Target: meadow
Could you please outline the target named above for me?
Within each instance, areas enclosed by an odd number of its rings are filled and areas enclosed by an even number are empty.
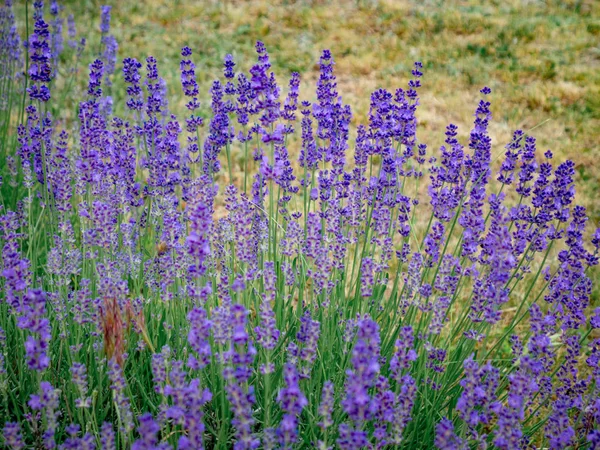
[[[600,309],[597,267],[600,255],[599,148],[600,115],[599,6],[596,2],[261,2],[150,2],[5,2],[0,11],[1,276],[0,331],[0,427],[5,448],[117,449],[490,448],[598,448],[600,443]]]

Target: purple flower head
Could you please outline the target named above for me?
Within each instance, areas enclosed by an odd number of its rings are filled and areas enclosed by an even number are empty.
[[[167,378],[167,374],[170,363],[170,358],[171,354],[170,347],[165,345],[162,349],[160,353],[156,353],[152,355],[151,365],[153,378],[154,388],[155,391],[160,394],[164,394],[164,386],[166,382]]]
[[[187,238],[188,254],[193,257],[194,263],[190,268],[190,272],[195,276],[202,276],[206,270],[204,262],[210,253],[210,242],[208,236],[208,231],[212,222],[211,210],[200,200],[196,204],[190,207],[190,214],[191,230]]]
[[[15,422],[6,422],[3,427],[2,434],[4,439],[4,443],[9,449],[14,450],[20,450],[25,448],[25,444],[23,440],[23,437],[20,424]]]
[[[289,90],[288,94],[284,103],[284,109],[282,113],[282,117],[287,120],[292,121],[296,121],[296,113],[299,93],[300,77],[299,73],[294,72],[290,79],[289,86]]]
[[[112,83],[109,76],[115,72],[117,57],[118,43],[115,37],[111,35],[107,35],[102,38],[102,42],[104,46],[104,50],[102,56],[105,63],[105,81],[107,85],[111,87]]]
[[[46,312],[46,297],[43,291],[36,289],[30,289],[26,295],[17,324],[20,328],[30,331],[34,335],[29,335],[25,342],[25,357],[28,365],[32,370],[43,371],[49,366],[50,360],[47,354],[49,344],[51,337],[51,328],[49,320],[44,317]]]
[[[161,112],[161,107],[163,104],[163,98],[156,60],[153,56],[149,56],[146,60],[146,66],[147,78],[146,82],[147,88],[147,94],[146,111],[148,116],[152,117],[156,114]]]
[[[283,376],[285,385],[278,393],[277,400],[280,404],[284,414],[277,431],[279,441],[283,448],[290,448],[297,440],[297,435],[298,417],[302,411],[308,404],[306,397],[302,392],[299,385],[299,377],[295,366],[291,363],[287,363],[284,368]]]
[[[211,353],[211,349],[209,340],[212,323],[207,317],[207,313],[204,309],[197,307],[188,313],[188,320],[190,324],[190,330],[188,334],[188,342],[197,355],[190,355],[188,362],[188,367],[196,370],[205,367],[210,361]]]
[[[141,77],[138,70],[142,67],[142,64],[133,58],[127,58],[123,60],[123,70],[124,80],[127,85],[127,92],[128,96],[127,105],[130,110],[135,111],[142,111],[143,107],[142,91],[140,85]]]
[[[200,106],[197,98],[199,91],[198,86],[196,81],[195,66],[191,60],[192,50],[186,46],[181,50],[182,59],[180,63],[181,81],[184,93],[190,100],[186,106],[192,112]]]
[[[263,277],[264,279],[264,288],[265,292],[260,307],[261,325],[255,329],[257,336],[257,342],[266,350],[273,350],[277,343],[280,333],[276,326],[275,315],[273,311],[273,306],[276,299],[276,276],[274,263],[268,260],[264,265]]]
[[[232,424],[236,429],[235,435],[236,441],[234,445],[234,449],[257,449],[260,442],[251,431],[254,421],[252,414],[252,406],[255,402],[254,386],[247,387],[247,383],[252,373],[252,365],[256,351],[246,330],[248,312],[241,304],[231,305],[230,325],[232,330],[231,334],[230,349],[226,353],[224,357],[227,362],[223,372],[224,377],[227,381],[226,389],[228,398],[233,410]]]
[[[436,430],[435,445],[438,450],[466,450],[469,448],[468,443],[455,434],[453,422],[446,418],[443,418],[436,426]]]
[[[88,95],[98,98],[102,95],[101,82],[103,74],[103,62],[97,58],[89,67],[90,69],[88,89]]]
[[[310,375],[317,356],[317,350],[320,333],[320,323],[312,318],[309,310],[306,310],[300,321],[300,328],[296,336],[298,344],[295,352],[292,352],[292,357],[299,359],[299,374],[301,378],[306,379],[310,378]]]
[[[371,419],[376,410],[376,404],[370,396],[369,391],[374,385],[380,370],[380,345],[379,328],[376,322],[367,317],[358,321],[357,326],[357,340],[351,355],[352,369],[348,370],[345,388],[346,396],[342,402],[342,406],[352,422],[358,427],[366,421]]]
[[[116,406],[119,410],[120,420],[122,426],[122,430],[127,433],[131,432],[133,429],[133,415],[131,411],[131,404],[129,399],[126,395],[126,388],[125,379],[121,368],[114,358],[108,362],[108,375],[111,382],[110,386]]]
[[[463,362],[465,377],[460,383],[463,388],[463,392],[459,399],[456,407],[461,417],[469,426],[469,433],[471,438],[476,440],[480,437],[476,430],[479,424],[490,424],[493,416],[492,409],[496,400],[495,393],[498,386],[499,373],[497,369],[493,368],[490,363],[481,367],[474,361],[472,355]]]
[[[55,438],[55,434],[58,427],[58,420],[60,415],[59,404],[59,397],[60,391],[53,388],[49,382],[43,381],[40,384],[40,391],[39,395],[31,395],[28,404],[31,409],[35,411],[43,411],[45,418],[45,429],[43,436],[44,448],[48,449],[52,449],[56,448]]]
[[[106,34],[109,33],[110,29],[111,14],[112,6],[107,5],[103,5],[101,8],[101,17],[100,30],[102,34]]]
[[[75,403],[78,408],[89,408],[91,405],[91,397],[88,396],[88,387],[87,370],[85,365],[80,363],[74,362],[71,368],[72,381],[77,388],[80,397],[76,399]]]
[[[235,77],[235,70],[234,72],[235,63],[231,54],[227,54],[225,57],[224,62],[224,72],[225,78],[230,79],[236,78]]]
[[[51,51],[48,43],[50,36],[48,29],[48,24],[41,18],[34,23],[34,33],[30,36],[29,43],[30,48],[29,53],[31,63],[29,67],[29,76],[33,84],[28,89],[31,100],[36,101],[47,102],[50,98],[50,92],[47,83],[50,83],[52,76],[52,69],[50,65]]]
[[[141,439],[136,440],[132,445],[132,450],[168,450],[172,448],[168,443],[159,443],[158,434],[160,430],[160,426],[155,421],[150,413],[145,413],[138,418],[139,422],[138,432]]]
[[[413,329],[408,326],[401,329],[399,337],[396,342],[396,351],[390,362],[390,369],[397,382],[400,383],[403,371],[410,368],[411,364],[417,359],[417,355],[414,349],[414,340]]]
[[[320,428],[325,429],[333,425],[333,421],[332,417],[334,406],[334,383],[328,380],[324,383],[321,396],[321,400],[319,408],[319,414],[322,419],[319,425]]]
[[[103,422],[101,429],[101,448],[104,450],[116,450],[115,433],[113,427],[109,422]]]

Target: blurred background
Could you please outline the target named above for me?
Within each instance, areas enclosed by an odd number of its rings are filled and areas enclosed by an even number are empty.
[[[588,208],[591,220],[597,227],[600,216],[600,2],[592,0],[570,1],[416,1],[396,0],[327,2],[293,1],[274,2],[254,1],[95,0],[91,1],[63,1],[66,12],[75,14],[78,36],[90,39],[80,67],[86,67],[93,60],[99,37],[100,7],[105,4],[112,5],[111,33],[118,39],[118,63],[111,94],[117,106],[125,93],[120,71],[122,58],[133,57],[143,61],[149,54],[158,58],[160,75],[167,81],[171,111],[183,114],[184,102],[179,80],[180,48],[185,45],[191,46],[205,109],[209,108],[209,90],[212,79],[222,76],[222,61],[227,53],[233,54],[237,70],[247,71],[256,60],[254,45],[258,39],[265,43],[284,95],[291,72],[298,71],[302,78],[300,99],[313,100],[321,50],[330,49],[334,56],[339,91],[345,102],[353,106],[354,125],[366,122],[370,93],[377,88],[393,89],[406,87],[414,60],[424,64],[421,95],[419,140],[428,144],[431,151],[436,151],[444,137],[444,129],[448,123],[456,123],[466,144],[481,87],[491,86],[493,157],[501,157],[514,129],[530,130],[537,139],[540,155],[548,148],[553,150],[557,162],[572,157],[577,167],[577,201]],[[18,22],[24,20],[24,3],[15,1]],[[79,84],[85,86],[85,71],[80,69]],[[75,107],[78,95],[73,95],[71,101]]]

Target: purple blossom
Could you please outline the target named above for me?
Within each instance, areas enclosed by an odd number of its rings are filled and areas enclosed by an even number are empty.
[[[102,34],[106,34],[109,33],[110,29],[111,13],[112,6],[107,5],[103,5],[101,8],[101,17],[100,30]]]
[[[133,415],[131,411],[131,406],[129,398],[126,395],[126,387],[125,380],[122,369],[114,359],[111,359],[108,364],[109,366],[108,374],[111,382],[110,388],[113,393],[116,409],[118,407],[121,426],[123,432],[128,433],[133,430]]]
[[[46,297],[43,291],[39,289],[32,289],[25,295],[19,318],[17,324],[19,328],[27,330],[34,334],[28,336],[25,342],[25,355],[26,361],[30,369],[39,371],[43,371],[49,366],[50,360],[47,354],[49,344],[51,337],[51,326],[49,320],[45,317],[46,311]]]
[[[332,416],[334,408],[334,391],[335,387],[332,381],[326,380],[323,386],[321,397],[321,401],[319,407],[319,414],[322,419],[320,423],[319,421],[319,426],[324,430],[328,428],[333,425],[333,421]]]
[[[90,66],[89,82],[88,87],[88,95],[98,98],[102,95],[101,81],[103,74],[103,61],[96,59]]]
[[[441,450],[466,450],[469,448],[467,442],[455,434],[454,427],[451,420],[444,418],[436,425],[435,447]]]
[[[209,339],[212,322],[208,320],[206,311],[198,306],[188,313],[188,320],[190,324],[190,330],[188,334],[188,342],[192,348],[198,355],[190,355],[187,363],[188,367],[197,370],[202,368],[210,363],[211,349]]]
[[[160,430],[160,426],[155,421],[150,413],[146,413],[138,418],[139,422],[138,432],[141,437],[132,444],[132,450],[167,450],[172,448],[168,443],[160,443],[157,436]]]
[[[185,95],[191,99],[186,106],[190,111],[193,111],[199,107],[199,103],[197,98],[199,91],[196,80],[195,69],[195,64],[188,58],[191,56],[192,52],[190,48],[186,46],[182,49],[181,54],[184,59],[182,59],[180,64],[181,78],[181,82],[183,89]]]
[[[80,363],[75,362],[71,367],[72,382],[77,388],[80,397],[76,399],[75,403],[78,408],[91,408],[91,398],[88,394],[88,387],[87,370],[85,365]]]
[[[280,404],[284,414],[277,431],[281,448],[291,449],[293,444],[297,442],[298,426],[298,417],[302,411],[309,403],[300,388],[299,383],[300,378],[295,366],[291,363],[287,363],[284,368],[284,377],[285,387],[281,389],[278,394],[277,399]]]
[[[26,447],[24,442],[21,430],[19,423],[13,422],[5,422],[2,432],[4,443],[9,449],[14,450],[20,450]]]
[[[115,433],[112,425],[107,422],[103,422],[101,429],[101,446],[103,450],[116,450],[115,439]]]
[[[59,404],[59,391],[53,388],[49,382],[43,381],[40,384],[40,391],[39,395],[31,395],[28,404],[31,409],[35,411],[42,411],[45,419],[45,429],[42,437],[45,449],[52,449],[56,448],[55,438],[55,434],[58,427],[58,420],[60,415]]]
[[[273,309],[276,299],[276,276],[274,263],[268,260],[264,265],[263,275],[264,283],[264,296],[260,306],[261,326],[254,328],[257,336],[257,341],[265,350],[270,351],[274,349],[277,343],[280,333],[276,326],[275,315]],[[264,368],[270,371],[269,366]]]
[[[140,85],[141,77],[139,73],[139,70],[143,65],[134,58],[125,58],[123,61],[123,70],[124,80],[127,85],[127,95],[128,93],[127,107],[133,111],[142,111],[143,107],[142,91]]]
[[[320,332],[320,323],[312,318],[310,313],[307,309],[300,320],[300,328],[296,335],[296,338],[299,345],[295,351],[291,352],[291,356],[298,359],[299,375],[301,379],[309,379],[315,361],[317,356],[317,349]]]
[[[52,77],[52,69],[50,65],[51,50],[48,42],[50,35],[48,29],[48,25],[41,17],[34,23],[34,32],[29,39],[29,55],[31,62],[28,75],[33,83],[28,89],[28,92],[32,101],[37,100],[41,102],[45,102],[49,101],[51,96],[48,85],[51,81]]]
[[[342,424],[339,429],[340,435],[337,442],[341,448],[350,449],[358,449],[363,447],[367,440],[367,433],[361,430],[363,424],[372,419],[378,407],[377,402],[370,396],[369,391],[374,385],[380,370],[379,355],[380,338],[378,325],[368,317],[357,321],[357,340],[352,353],[352,369],[347,370],[347,376],[345,388],[346,398],[341,402],[343,409],[353,424]]]

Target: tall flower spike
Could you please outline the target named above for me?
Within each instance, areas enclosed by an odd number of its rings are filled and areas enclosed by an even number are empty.
[[[127,85],[127,90],[128,98],[126,103],[128,108],[133,111],[142,111],[144,102],[143,103],[142,92],[140,85],[141,77],[138,70],[142,67],[142,64],[133,58],[127,58],[123,60],[123,70],[124,80]]]
[[[197,307],[188,313],[188,320],[190,324],[190,330],[188,336],[188,342],[197,355],[190,354],[187,365],[191,368],[196,370],[204,367],[209,364],[211,355],[211,349],[209,340],[212,323],[207,317],[207,313],[204,309]]]
[[[298,426],[298,417],[304,408],[309,404],[299,385],[299,377],[296,369],[293,364],[287,363],[284,368],[284,373],[285,387],[280,390],[277,399],[280,404],[284,414],[277,431],[280,444],[285,449],[291,449],[293,445],[297,442]]]
[[[60,414],[59,403],[60,391],[53,388],[49,382],[43,381],[40,384],[40,391],[39,395],[31,395],[28,404],[31,409],[35,411],[39,411],[43,412],[45,425],[45,430],[42,437],[45,449],[52,449],[56,448],[55,437],[56,430],[58,429],[58,422]]]
[[[276,275],[273,261],[265,262],[263,274],[264,280],[264,290],[263,299],[260,307],[261,325],[255,329],[257,336],[257,342],[266,350],[273,350],[276,346],[279,335],[279,331],[276,327],[276,323],[273,308],[276,298]],[[263,368],[270,373],[273,368],[269,367]]]
[[[190,99],[186,106],[190,111],[196,110],[200,105],[197,98],[199,91],[196,80],[195,69],[195,65],[191,60],[192,50],[187,46],[182,49],[181,53],[182,59],[180,64],[181,82],[185,96],[189,97]]]
[[[20,424],[15,422],[6,422],[3,428],[2,433],[4,439],[4,443],[9,449],[14,450],[20,450],[25,448],[25,444],[23,440],[23,437]]]
[[[51,81],[52,77],[52,70],[50,64],[51,51],[48,41],[50,37],[48,29],[48,25],[41,17],[34,23],[34,33],[30,36],[29,43],[30,50],[29,53],[31,63],[29,67],[29,77],[34,84],[28,88],[28,92],[32,101],[36,101],[47,102],[51,97],[50,91],[48,85]]]

